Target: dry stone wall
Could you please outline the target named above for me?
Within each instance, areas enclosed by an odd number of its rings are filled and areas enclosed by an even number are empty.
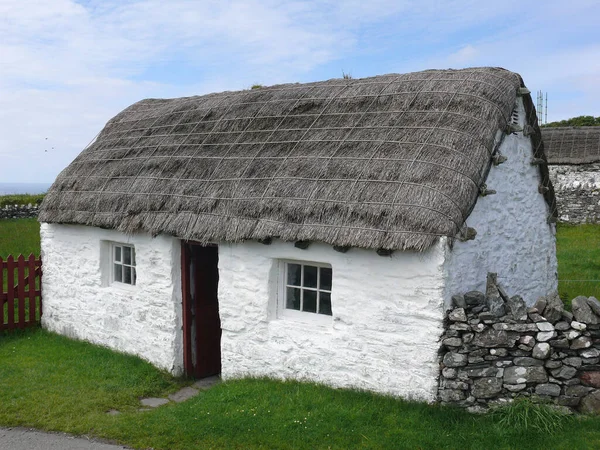
[[[474,411],[486,409],[491,404],[506,402],[519,396],[532,397],[584,412],[600,411],[600,301],[594,298],[578,297],[572,301],[572,312],[565,311],[561,299],[555,294],[540,298],[533,307],[528,309],[520,296],[508,297],[496,281],[495,274],[489,274],[486,293],[475,291],[453,296],[453,308],[448,311],[441,343],[438,400],[443,403],[459,405]]]
[[[549,166],[550,175],[555,189],[559,214],[559,221],[576,224],[583,223],[600,223],[600,163],[594,164],[570,165],[555,165]]]
[[[38,213],[38,205],[27,204],[29,205],[7,205],[0,209],[0,219],[7,219],[30,218],[37,217]]]

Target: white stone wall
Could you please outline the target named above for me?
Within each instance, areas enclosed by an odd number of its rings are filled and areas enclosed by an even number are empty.
[[[559,214],[559,221],[576,224],[583,223],[600,223],[600,162],[591,164],[571,165],[550,165],[549,170],[551,179],[555,189]]]
[[[351,248],[345,255],[335,251],[328,245],[313,242],[307,250],[296,249],[292,243],[275,241],[271,246],[253,242],[235,244],[221,244],[219,248],[219,299],[222,328],[222,377],[233,378],[247,375],[311,380],[338,387],[352,387],[430,401],[435,401],[438,370],[438,339],[442,331],[443,295],[443,261],[445,240],[424,253],[396,252],[390,257],[378,256],[375,251]],[[305,322],[279,316],[277,303],[280,259],[326,263],[331,265],[333,272],[332,301],[333,317],[307,313]]]
[[[472,290],[485,291],[486,276],[488,272],[497,272],[499,284],[511,295],[520,294],[529,306],[539,297],[557,289],[557,266],[555,240],[555,226],[546,224],[549,209],[538,189],[541,179],[537,166],[529,165],[533,155],[531,139],[518,132],[505,137],[499,152],[508,157],[507,161],[497,166],[492,166],[486,182],[488,189],[496,190],[497,194],[480,197],[466,223],[478,232],[474,240],[456,243],[448,253],[445,269],[448,279],[445,296],[446,306],[450,307],[451,295]],[[520,98],[518,103],[520,122],[524,125],[524,110]]]
[[[178,374],[182,371],[180,240],[166,236],[152,238],[146,234],[127,235],[115,231],[83,226],[50,224],[43,223],[41,227],[41,238],[43,265],[43,312],[42,323],[45,328],[68,336],[106,346],[119,351],[137,355],[162,368]],[[111,267],[102,264],[108,256],[108,247],[103,247],[103,240],[133,245],[136,251],[137,283],[133,286],[116,283],[110,285],[107,271]]]

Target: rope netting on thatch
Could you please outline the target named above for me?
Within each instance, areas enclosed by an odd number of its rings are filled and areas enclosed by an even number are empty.
[[[395,74],[362,79],[339,79],[303,84],[289,84],[251,90],[165,100],[148,99],[134,104],[110,120],[95,140],[59,176],[44,199],[39,218],[46,222],[85,224],[129,232],[144,230],[153,234],[164,233],[201,242],[237,241],[275,237],[290,241],[299,240],[322,241],[333,245],[372,248],[425,250],[440,236],[455,236],[468,216],[489,168],[497,131],[508,124],[521,80],[518,75],[496,67],[459,70],[436,70],[399,75]]]
[[[588,126],[590,127],[550,127],[542,129],[542,135],[544,143],[544,147],[549,164],[582,164],[600,162],[600,127]]]

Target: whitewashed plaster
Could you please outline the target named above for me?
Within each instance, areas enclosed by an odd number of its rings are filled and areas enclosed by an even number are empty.
[[[233,244],[224,243],[219,246],[219,299],[222,328],[222,376],[227,379],[249,375],[311,380],[337,387],[351,387],[434,402],[437,388],[439,337],[442,331],[443,303],[443,261],[445,240],[423,253],[396,252],[390,257],[377,256],[376,251],[352,248],[345,254],[334,251],[330,245],[314,243],[306,250],[296,249],[292,243],[274,241],[270,246],[252,242]],[[306,321],[279,316],[277,303],[280,259],[315,262],[330,264],[333,271],[332,302],[333,317],[305,313]]]
[[[76,225],[42,224],[41,226],[41,240],[43,264],[43,297],[44,303],[42,324],[46,329],[79,339],[106,346],[116,350],[140,356],[157,366],[177,374],[182,372],[180,240],[167,236],[153,238],[146,234],[127,235],[116,231]],[[101,247],[104,240],[133,245],[136,251],[137,281],[135,286],[118,283],[110,284],[107,275],[108,267],[102,267],[102,263],[108,256],[107,247]]]
[[[545,295],[557,288],[557,265],[555,239],[555,226],[547,223],[549,208],[538,189],[541,179],[538,167],[530,164],[533,154],[531,140],[520,132],[505,137],[500,147],[501,154],[507,157],[507,161],[497,166],[492,165],[486,182],[488,189],[496,190],[496,194],[479,198],[466,223],[478,233],[474,240],[463,242],[456,241],[448,251],[444,268],[447,280],[445,296],[446,307],[450,306],[451,296],[473,290],[485,291],[487,272],[497,272],[499,284],[511,295],[521,295],[529,306],[540,296]],[[524,125],[525,112],[520,97],[517,103],[520,125]]]

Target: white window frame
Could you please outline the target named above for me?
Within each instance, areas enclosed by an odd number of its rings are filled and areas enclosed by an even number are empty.
[[[128,286],[135,287],[137,284],[137,274],[135,250],[135,246],[131,244],[120,243],[116,242],[110,242],[109,269],[110,279],[110,284],[116,284],[120,286]],[[123,267],[130,267],[132,271],[131,283],[123,282]],[[123,259],[123,248],[127,247],[131,249],[131,264],[126,264]],[[121,281],[115,279],[115,264],[122,265],[122,274]],[[117,248],[121,248],[121,260],[117,262],[116,256]]]
[[[331,324],[333,319],[333,298],[332,299],[332,315],[323,314],[316,312],[301,311],[286,308],[287,298],[287,287],[293,287],[287,283],[288,277],[288,264],[295,264],[320,268],[327,268],[332,269],[332,285],[331,290],[324,289],[320,289],[320,270],[317,271],[317,288],[311,288],[302,286],[292,286],[302,291],[307,290],[312,291],[329,293],[333,297],[333,270],[331,264],[322,263],[311,261],[287,260],[279,260],[279,283],[277,309],[277,317],[296,320],[310,323]],[[317,301],[317,312],[318,310],[318,299]]]

